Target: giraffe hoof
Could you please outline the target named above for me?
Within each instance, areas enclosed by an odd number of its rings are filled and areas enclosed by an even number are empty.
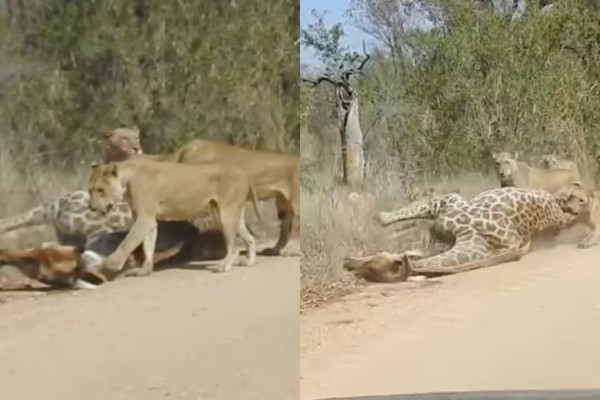
[[[98,285],[95,285],[80,279],[73,284],[73,288],[79,290],[93,290],[98,288]]]
[[[412,249],[414,250],[409,250],[404,253],[406,257],[410,258],[411,259],[420,259],[425,257],[425,255],[422,250],[418,249]]]

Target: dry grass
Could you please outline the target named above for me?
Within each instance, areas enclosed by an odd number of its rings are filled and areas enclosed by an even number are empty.
[[[15,165],[15,157],[7,151],[0,151],[0,191],[3,195],[0,204],[0,218],[16,215],[42,203],[66,194],[74,190],[83,188],[87,182],[86,165],[70,173],[54,169],[50,167],[31,167],[26,171],[19,170]],[[31,246],[43,240],[54,240],[54,234],[51,229],[44,227],[36,229],[25,229],[6,233],[0,236],[0,247]]]
[[[5,149],[0,150],[0,193],[2,193],[2,201],[0,201],[0,218],[12,216],[26,211],[42,203],[66,194],[74,190],[83,188],[87,179],[85,166],[70,173],[51,168],[44,168],[32,166],[26,171],[20,170],[15,164],[16,156]],[[54,231],[50,226],[45,225],[11,231],[0,235],[0,248],[29,247],[37,246],[44,241],[51,241],[56,239]],[[7,265],[0,267],[0,288],[20,287],[30,284],[30,280],[23,276],[13,267]]]

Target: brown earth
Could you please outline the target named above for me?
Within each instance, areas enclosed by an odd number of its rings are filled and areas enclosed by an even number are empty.
[[[418,282],[387,285],[370,285],[362,291],[345,297],[323,308],[310,311],[301,317],[301,369],[300,398],[309,400],[331,397],[476,390],[515,389],[599,388],[600,354],[600,246],[583,250],[570,243],[550,248],[539,248],[518,261],[480,270]]]
[[[96,400],[220,399],[235,400],[298,399],[299,347],[299,257],[258,257],[256,265],[249,267],[235,267],[230,273],[218,274],[193,266],[156,272],[149,277],[120,279],[94,291],[64,292],[7,292],[0,294],[0,365],[0,399],[5,400]]]

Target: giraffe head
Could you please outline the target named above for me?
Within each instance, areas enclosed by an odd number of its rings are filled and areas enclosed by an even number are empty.
[[[360,257],[346,257],[344,260],[344,268],[349,271],[353,271],[356,276],[372,282],[383,283],[389,283],[405,281],[410,274],[409,266],[407,261],[412,258],[421,258],[425,255],[418,249],[399,254],[394,254],[386,252],[381,252],[372,256]]]

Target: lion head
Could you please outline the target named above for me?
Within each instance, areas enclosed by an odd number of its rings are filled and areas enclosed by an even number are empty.
[[[541,165],[545,168],[558,168],[559,164],[559,160],[557,156],[553,154],[546,154],[542,156],[541,161]]]
[[[514,157],[505,151],[500,153],[494,153],[493,156],[494,164],[497,175],[502,187],[514,185],[513,181],[517,172],[517,154],[515,153]]]
[[[124,193],[124,189],[119,179],[118,163],[112,162],[104,165],[99,165],[96,163],[91,163],[91,173],[89,185],[89,193],[90,199],[89,206],[91,210],[104,214],[108,213],[115,205],[115,203],[122,201]]]
[[[143,154],[140,142],[140,132],[138,128],[117,128],[113,130],[102,134],[102,139],[108,144],[108,151],[109,161],[123,161],[135,155]]]
[[[577,216],[591,212],[592,208],[594,205],[594,193],[590,188],[583,186],[580,182],[575,182],[568,190],[559,195],[562,197],[560,205],[564,212]]]

